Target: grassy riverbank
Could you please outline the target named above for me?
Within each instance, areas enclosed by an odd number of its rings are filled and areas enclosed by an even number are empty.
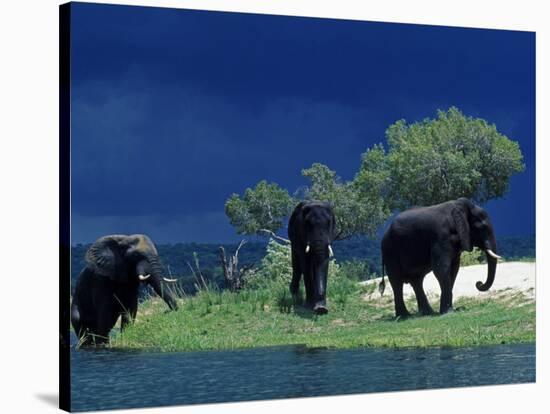
[[[122,334],[115,334],[111,346],[118,348],[147,349],[165,351],[182,351],[213,350],[296,344],[301,344],[311,347],[404,347],[471,346],[535,341],[535,302],[520,292],[511,290],[492,293],[482,298],[460,298],[455,301],[456,312],[442,316],[414,317],[400,321],[394,321],[392,293],[380,297],[376,294],[366,301],[365,297],[376,285],[364,286],[340,276],[329,281],[328,300],[330,311],[327,315],[317,316],[300,306],[293,306],[284,284],[277,284],[254,290],[246,290],[236,293],[203,290],[196,296],[180,300],[180,311],[167,313],[165,304],[157,299],[151,299],[140,305],[136,322]],[[410,298],[406,303],[411,313],[416,310],[416,301]],[[432,299],[432,306],[437,309],[438,300]]]

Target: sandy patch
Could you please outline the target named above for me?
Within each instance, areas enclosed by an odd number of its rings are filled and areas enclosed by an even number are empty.
[[[485,282],[487,274],[487,265],[477,265],[462,267],[459,271],[453,291],[453,299],[464,296],[481,298],[489,294],[502,293],[509,291],[511,293],[521,291],[529,298],[535,299],[535,272],[536,264],[533,262],[506,262],[498,264],[494,284],[487,292],[479,292],[475,286],[477,281]],[[440,287],[434,275],[431,271],[424,279],[424,289],[428,297],[440,296]],[[412,288],[409,284],[404,284],[404,297],[414,296],[414,292]],[[364,295],[365,299],[377,298],[381,297],[377,288],[373,293]],[[386,289],[384,296],[393,294],[390,284],[386,276]],[[361,283],[365,284],[380,283],[380,278]]]

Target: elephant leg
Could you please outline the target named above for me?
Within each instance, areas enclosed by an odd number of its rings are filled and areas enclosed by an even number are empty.
[[[423,315],[430,315],[434,313],[430,305],[423,288],[423,284],[424,276],[417,276],[411,279],[411,284],[415,293],[417,301],[419,313]]]
[[[121,322],[120,329],[122,333],[128,325],[129,323],[130,325],[131,318],[128,312],[123,312],[121,315]]]
[[[452,310],[452,289],[453,285],[452,276],[452,262],[450,254],[446,254],[444,250],[438,248],[433,250],[432,255],[432,261],[433,271],[439,283],[441,289],[440,310],[440,314],[444,314]]]
[[[83,320],[81,316],[80,311],[77,305],[73,303],[71,306],[71,322],[75,333],[78,339],[78,347],[87,346],[93,344],[93,336],[89,333],[94,331],[94,327],[87,324],[85,320]]]
[[[441,289],[440,310],[440,314],[444,314],[453,311],[452,304],[452,290],[451,283],[450,279],[448,275],[443,276],[438,278],[439,284]]]
[[[130,307],[127,309],[122,311],[121,314],[121,331],[125,331],[123,330],[129,325],[127,324],[134,323],[137,312],[137,302],[135,307]]]
[[[76,334],[80,340],[85,333],[83,329],[81,320],[80,313],[77,306],[73,302],[71,305],[71,323]]]
[[[313,273],[311,269],[310,270],[310,266],[308,263],[307,268],[307,269],[304,273],[304,281],[306,296],[306,302],[307,306],[313,306],[314,298],[313,274]]]
[[[134,322],[135,318],[135,314],[133,315],[129,312],[123,312],[121,315],[121,327],[120,325],[121,332],[125,330],[125,329],[129,324]]]
[[[137,314],[137,297],[134,299],[136,300],[132,299],[132,303],[128,305],[127,309],[123,310],[121,314],[121,332],[122,330],[123,332],[127,325],[134,322]]]
[[[451,289],[453,289],[459,269],[460,265],[460,255],[459,255],[452,261],[451,268]]]
[[[118,318],[119,314],[111,303],[104,303],[99,306],[97,317],[97,328],[94,332],[93,341],[98,345],[107,344],[109,341],[109,333],[112,328],[115,324]]]
[[[290,284],[290,291],[294,299],[296,299],[298,295],[299,291],[299,286],[302,273],[302,269],[300,264],[300,260],[294,251],[292,251],[292,258],[291,256],[292,264],[292,278]]]
[[[395,309],[396,317],[404,318],[410,316],[410,314],[407,309],[404,302],[403,295],[403,282],[401,278],[389,277],[390,283],[393,291],[394,297]]]

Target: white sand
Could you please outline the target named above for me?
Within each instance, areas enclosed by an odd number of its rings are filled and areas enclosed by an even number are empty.
[[[488,291],[484,292],[478,291],[475,285],[477,281],[485,282],[487,275],[487,265],[475,265],[460,268],[453,291],[453,299],[463,296],[476,297],[483,297],[489,294],[500,293],[507,291],[522,291],[527,297],[535,299],[535,268],[536,266],[534,262],[504,262],[498,264],[494,283]],[[428,297],[440,296],[440,287],[434,275],[430,272],[424,279],[424,289]],[[412,288],[409,284],[404,284],[404,293],[405,297],[414,296],[414,292]],[[389,281],[386,275],[386,289],[384,295],[393,295]],[[365,299],[381,297],[377,288],[373,293],[365,296]],[[381,280],[378,278],[374,280],[361,282],[367,284],[374,283],[378,284]]]

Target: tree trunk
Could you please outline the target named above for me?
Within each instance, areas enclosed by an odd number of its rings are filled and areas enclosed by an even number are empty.
[[[242,286],[242,279],[243,273],[242,269],[238,269],[238,254],[240,249],[246,242],[246,240],[242,240],[238,246],[236,250],[234,255],[229,257],[229,260],[227,260],[226,253],[224,247],[220,245],[220,258],[224,276],[225,282],[227,287],[233,292],[240,290]]]

